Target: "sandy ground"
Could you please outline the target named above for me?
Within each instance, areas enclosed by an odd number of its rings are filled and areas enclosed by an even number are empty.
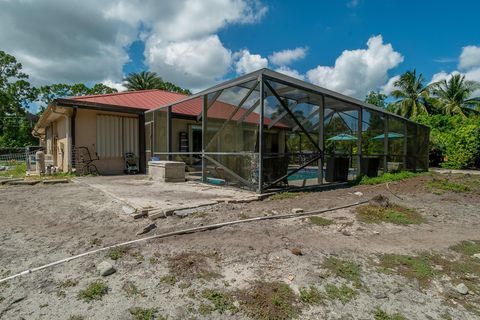
[[[249,217],[290,213],[293,208],[301,208],[306,211],[330,208],[383,194],[395,202],[417,210],[426,221],[420,225],[367,224],[357,221],[355,208],[333,211],[321,215],[336,222],[326,227],[314,225],[306,218],[253,222],[199,233],[147,241],[128,246],[128,251],[115,262],[102,252],[21,277],[0,285],[0,319],[132,319],[131,307],[154,308],[158,319],[249,319],[240,305],[239,312],[222,314],[218,311],[202,312],[202,306],[210,304],[201,294],[206,288],[229,292],[249,288],[256,281],[279,281],[287,283],[297,295],[301,287],[316,286],[322,293],[328,284],[350,284],[345,280],[329,273],[322,264],[330,256],[360,265],[362,285],[354,299],[344,304],[338,300],[328,298],[320,305],[303,304],[298,319],[373,319],[377,307],[390,314],[400,313],[409,319],[478,319],[478,315],[461,303],[445,294],[458,283],[446,277],[430,282],[427,288],[420,287],[416,280],[406,278],[399,274],[380,272],[378,266],[379,257],[386,253],[413,255],[428,251],[448,255],[456,255],[450,247],[464,240],[480,240],[480,188],[461,193],[447,191],[435,195],[424,186],[433,177],[425,176],[387,185],[363,186],[320,192],[303,193],[291,198],[276,200],[269,199],[245,204],[221,204],[205,208],[190,216],[182,218],[175,216],[156,221],[157,228],[148,235]],[[151,221],[144,219],[126,222],[120,218],[123,203],[96,188],[79,183],[64,185],[38,186],[0,186],[0,276],[5,277],[30,268],[97,248],[137,238],[136,233]],[[168,259],[182,253],[205,255],[209,269],[216,277],[177,276],[175,283],[165,283],[164,277],[175,273]],[[86,302],[78,298],[79,292],[96,280],[104,281],[109,289],[101,300]],[[104,261],[110,261],[118,271],[107,277],[99,276],[95,266]],[[479,292],[470,289],[467,299],[479,308]],[[303,254],[299,256],[291,254],[291,248],[300,248]],[[469,176],[471,180],[480,186],[480,176]],[[464,176],[449,176],[454,181],[464,181]],[[475,274],[473,280],[480,284],[479,275]],[[71,286],[64,285],[66,280],[74,280]]]

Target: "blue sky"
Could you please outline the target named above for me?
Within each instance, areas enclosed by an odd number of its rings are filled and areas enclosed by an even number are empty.
[[[196,91],[261,67],[268,67],[358,98],[363,98],[369,90],[391,91],[395,79],[404,71],[415,68],[424,75],[427,82],[445,78],[456,72],[465,74],[468,79],[480,81],[480,35],[476,16],[480,10],[480,2],[463,0],[449,1],[344,0],[330,1],[206,0],[147,1],[138,0],[72,1],[43,0],[39,1],[0,1],[0,49],[15,55],[22,63],[34,84],[85,82],[89,84],[100,82],[122,89],[122,78],[129,73],[144,70],[154,71],[167,80]]]

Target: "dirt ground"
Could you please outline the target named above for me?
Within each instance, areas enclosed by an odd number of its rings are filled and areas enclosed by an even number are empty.
[[[43,186],[0,186],[0,278],[67,257],[120,242],[166,232],[225,221],[292,212],[295,207],[307,211],[324,209],[351,203],[381,194],[394,202],[418,212],[423,220],[420,224],[399,225],[390,223],[368,224],[357,220],[356,207],[323,213],[321,217],[331,220],[329,225],[314,225],[308,217],[246,223],[198,233],[136,243],[121,250],[97,253],[0,284],[0,319],[150,319],[152,314],[156,319],[276,319],[295,317],[299,319],[480,319],[480,259],[460,256],[452,247],[464,241],[480,241],[480,176],[431,174],[389,184],[359,186],[328,191],[291,194],[248,203],[214,205],[183,218],[175,216],[155,221],[157,228],[145,235],[137,236],[137,232],[151,222],[147,219],[128,221],[120,218],[123,203],[96,189],[80,183]],[[386,270],[383,258],[393,256],[426,257],[431,254],[446,260],[436,260],[430,273],[425,279],[407,272],[408,263]],[[268,284],[283,283],[293,292],[288,301],[281,300],[281,291],[273,290],[274,296],[265,302],[260,301],[264,295],[254,293],[258,283]],[[466,184],[470,189],[460,191],[438,190],[428,187],[428,183],[440,179]],[[84,291],[94,281],[100,281],[106,286],[98,300],[86,301]],[[117,271],[106,277],[99,276],[96,266],[103,261],[110,261]],[[315,288],[318,292],[318,300],[306,295],[305,288]],[[469,289],[466,295],[458,293],[455,286],[465,283]],[[259,303],[253,306],[244,296],[254,294]],[[464,258],[461,270],[448,263]],[[257,308],[268,307],[270,317],[262,313]],[[344,268],[336,268],[340,260],[349,264]],[[331,288],[344,288],[337,292]]]

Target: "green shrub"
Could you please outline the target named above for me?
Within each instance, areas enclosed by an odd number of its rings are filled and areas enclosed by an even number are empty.
[[[431,127],[430,138],[430,152],[439,154],[443,161],[440,165],[445,168],[462,169],[480,165],[480,117],[474,116],[466,118],[458,116],[435,115],[431,116],[423,115],[411,119]]]

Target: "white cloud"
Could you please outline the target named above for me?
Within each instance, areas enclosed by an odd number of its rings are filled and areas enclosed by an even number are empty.
[[[103,84],[111,88],[113,88],[117,90],[118,92],[122,92],[127,90],[127,89],[123,82],[116,82],[112,80],[108,79],[103,81],[102,80],[102,85]]]
[[[162,77],[165,80],[196,90],[210,86],[221,79],[228,71],[232,57],[231,51],[224,47],[217,35],[213,35],[195,40],[190,40],[171,42],[164,42],[161,38],[153,37],[147,42],[146,49],[146,62],[153,71],[157,71]]]
[[[382,36],[372,36],[367,43],[367,49],[346,50],[337,58],[333,67],[329,66],[319,66],[307,72],[307,79],[311,82],[329,89],[362,99],[370,90],[378,88],[386,83],[388,78],[388,71],[398,66],[404,59],[402,55],[394,50],[391,44],[384,44]]]
[[[270,60],[273,64],[281,66],[289,65],[292,62],[301,59],[303,59],[306,55],[308,48],[298,47],[294,49],[288,49],[272,53],[269,57]]]
[[[400,79],[400,75],[397,75],[390,78],[385,85],[381,86],[380,89],[381,93],[385,94],[386,95],[390,95],[392,91],[394,91],[396,88],[394,83]]]
[[[461,70],[455,70],[450,72],[442,71],[437,73],[432,76],[430,83],[437,82],[443,80],[448,80],[455,74],[460,74],[464,76],[466,80],[480,82],[480,47],[471,45],[469,46],[463,47],[459,59],[459,63],[458,68]]]
[[[25,71],[31,74],[32,81],[36,84],[56,82],[100,82],[106,79],[119,82],[122,78],[122,67],[129,60],[126,49],[133,41],[140,39],[145,41],[145,51],[146,65],[159,74],[166,80],[185,86],[195,85],[204,87],[212,84],[213,79],[222,79],[228,70],[225,66],[231,59],[230,50],[224,47],[217,34],[219,30],[233,24],[248,24],[257,22],[266,14],[267,8],[258,0],[189,0],[167,1],[145,0],[105,0],[100,2],[93,0],[76,1],[70,0],[46,0],[38,1],[27,0],[23,1],[0,1],[0,42],[3,50],[15,56],[23,63]],[[205,70],[207,62],[213,67]],[[173,53],[181,55],[176,58],[171,57]]]
[[[301,80],[305,80],[305,76],[296,70],[285,66],[282,66],[274,70],[276,71],[287,75]]]
[[[245,49],[235,54],[235,58],[237,59],[235,63],[235,69],[237,74],[243,74],[258,70],[259,69],[268,67],[268,62],[267,58],[263,58],[260,54],[252,54],[247,50]]]
[[[480,68],[480,47],[475,46],[471,45],[472,46],[467,46],[462,48],[462,52],[459,59],[459,68],[465,70],[476,68]]]

